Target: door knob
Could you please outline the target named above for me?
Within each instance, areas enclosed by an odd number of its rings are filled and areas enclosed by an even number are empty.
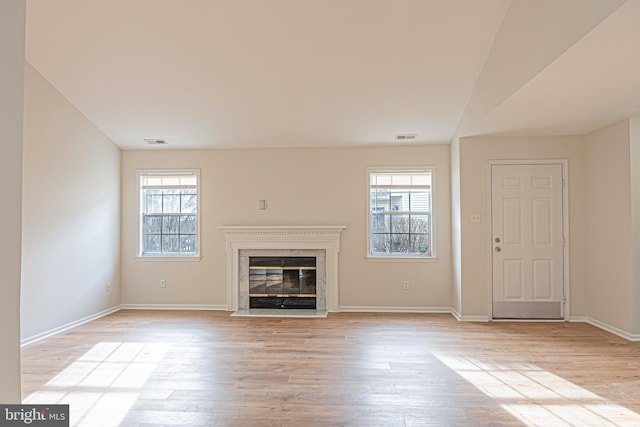
[[[495,252],[501,252],[501,248],[499,247],[495,247]]]
[[[500,243],[501,241],[500,237],[497,237],[493,240],[497,243]]]

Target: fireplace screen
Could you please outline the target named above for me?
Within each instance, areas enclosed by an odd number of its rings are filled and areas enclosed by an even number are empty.
[[[249,257],[249,286],[250,308],[316,308],[316,257]]]

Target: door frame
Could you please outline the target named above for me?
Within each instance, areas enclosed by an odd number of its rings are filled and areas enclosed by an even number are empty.
[[[489,321],[503,321],[502,319],[493,319],[493,265],[492,224],[493,220],[492,215],[492,167],[500,165],[520,165],[524,166],[535,165],[561,165],[563,182],[562,191],[562,210],[563,232],[564,243],[563,250],[563,290],[564,294],[563,315],[563,321],[570,321],[570,240],[569,217],[569,173],[568,168],[569,164],[568,159],[515,159],[513,160],[489,160],[487,164],[487,210],[486,233],[487,237],[486,240],[488,272],[487,278],[488,290],[488,305]],[[557,321],[559,320],[531,319],[509,319],[509,321]]]

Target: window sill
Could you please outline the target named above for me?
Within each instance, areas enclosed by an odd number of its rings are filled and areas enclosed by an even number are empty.
[[[365,260],[372,262],[424,262],[428,263],[437,262],[438,258],[434,256],[430,257],[412,256],[414,257],[404,256],[367,256]]]
[[[155,262],[197,262],[201,260],[202,256],[137,256],[136,259],[137,261],[148,262],[146,261]]]

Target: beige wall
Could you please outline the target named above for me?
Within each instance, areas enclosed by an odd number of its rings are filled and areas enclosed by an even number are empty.
[[[0,159],[0,198],[2,205],[0,212],[0,222],[3,226],[2,241],[0,248],[0,272],[2,272],[2,282],[0,286],[0,336],[0,403],[17,403],[21,402],[20,381],[20,276],[21,254],[21,193],[22,159],[24,54],[25,6],[24,0],[7,0],[0,2],[0,57],[2,61],[0,68],[0,133],[0,144],[2,152]]]
[[[122,266],[123,304],[191,304],[226,305],[226,257],[223,233],[216,228],[221,225],[345,225],[341,243],[339,304],[343,307],[433,308],[451,306],[450,166],[449,147],[444,145],[414,147],[298,149],[179,151],[123,151],[122,190],[123,216]],[[436,165],[436,242],[439,259],[435,262],[369,262],[365,260],[366,242],[366,167],[384,165]],[[136,261],[137,216],[136,171],[140,168],[201,168],[201,262]],[[258,199],[268,199],[269,211],[258,211]],[[402,282],[410,281],[410,290],[402,290]],[[167,280],[166,289],[159,288],[159,280]]]
[[[476,317],[480,319],[490,315],[490,300],[489,255],[490,225],[488,215],[488,160],[535,159],[569,159],[570,264],[570,282],[571,316],[586,316],[587,302],[585,269],[586,257],[585,249],[586,244],[585,189],[584,183],[585,165],[584,139],[579,137],[478,137],[476,138],[460,138],[460,205],[461,229],[461,313],[463,319]],[[471,213],[480,213],[482,217],[481,223],[470,223]]]
[[[633,330],[633,280],[632,261],[633,255],[632,236],[631,174],[629,120],[624,120],[587,136],[587,168],[592,173],[587,174],[588,202],[588,263],[587,268],[589,288],[589,317],[605,324],[629,332]]]
[[[632,247],[633,257],[632,261],[633,269],[632,292],[634,296],[632,309],[633,317],[633,328],[632,332],[637,335],[640,335],[640,116],[636,116],[629,119],[630,133],[631,184],[632,202]]]
[[[27,339],[119,305],[120,168],[120,150],[28,64],[25,70],[25,94],[23,212],[22,338]],[[113,292],[106,293],[107,282],[112,282]]]

